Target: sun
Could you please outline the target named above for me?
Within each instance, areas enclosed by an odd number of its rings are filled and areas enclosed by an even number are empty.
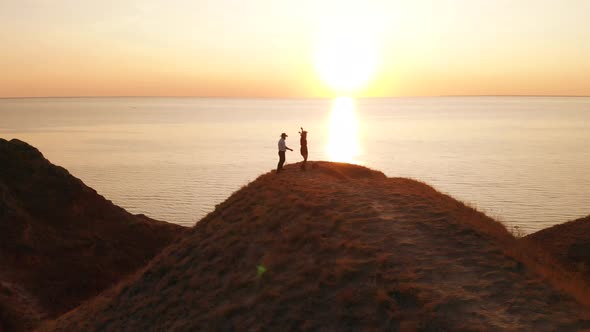
[[[373,75],[376,68],[376,53],[374,48],[370,44],[360,40],[350,40],[346,38],[334,38],[333,40],[327,41],[317,47],[314,62],[319,77],[323,84],[333,92],[338,95],[345,94],[354,94],[363,89],[366,88]]]
[[[379,52],[378,47],[379,33],[372,20],[376,15],[366,12],[365,6],[347,6],[337,3],[318,9],[317,24],[315,32],[313,52],[313,64],[318,77],[324,88],[328,89],[336,96],[348,95],[352,96],[367,89],[377,70]]]

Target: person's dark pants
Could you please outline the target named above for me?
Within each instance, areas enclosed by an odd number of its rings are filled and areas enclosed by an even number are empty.
[[[281,171],[283,169],[283,165],[286,159],[285,156],[285,151],[280,151],[278,152],[279,156],[279,161],[277,167],[277,173]]]
[[[308,157],[308,151],[306,146],[304,147],[302,146],[300,150],[300,152],[304,159],[303,163],[301,165],[301,169],[305,170],[306,166],[307,159]]]

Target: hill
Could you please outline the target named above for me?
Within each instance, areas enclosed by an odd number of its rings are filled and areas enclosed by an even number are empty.
[[[559,261],[565,264],[566,268],[573,273],[579,273],[590,285],[590,216],[550,227],[526,236],[523,240],[531,242],[542,248],[548,252]]]
[[[34,147],[15,139],[8,141],[0,138],[0,330],[12,331],[30,330],[42,320],[57,317],[114,284],[144,265],[184,230],[179,226],[150,219],[142,215],[132,215],[104,198],[62,168],[52,164]]]
[[[381,173],[363,167],[337,163],[315,162],[307,172],[300,171],[297,164],[287,166],[285,172],[278,175],[273,172],[263,175],[234,194],[196,225],[183,240],[168,247],[143,270],[125,282],[41,328],[42,331],[131,331],[266,330],[420,330],[424,331],[483,330],[572,330],[590,328],[588,309],[539,274],[515,238],[499,223],[421,182],[400,178],[388,178]]]

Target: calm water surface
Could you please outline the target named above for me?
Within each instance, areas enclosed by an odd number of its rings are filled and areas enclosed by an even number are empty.
[[[333,160],[354,162],[382,171],[391,177],[398,176],[415,178],[472,205],[511,226],[518,226],[526,233],[590,214],[590,98],[530,97],[444,97],[436,98],[348,99],[325,100],[313,99],[109,98],[0,99],[0,138],[20,138],[39,148],[49,160],[65,168],[112,201],[134,213],[143,213],[155,218],[191,226],[239,188],[276,166],[276,145],[281,132],[288,133],[287,145],[296,150],[287,154],[287,163],[301,160],[297,132],[302,125],[309,133],[310,160]]]

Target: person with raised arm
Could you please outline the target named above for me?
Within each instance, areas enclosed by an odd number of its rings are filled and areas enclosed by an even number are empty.
[[[307,139],[307,133],[309,132],[305,131],[301,126],[300,139],[300,152],[301,154],[304,159],[301,165],[301,170],[306,170],[306,164],[308,156]]]

